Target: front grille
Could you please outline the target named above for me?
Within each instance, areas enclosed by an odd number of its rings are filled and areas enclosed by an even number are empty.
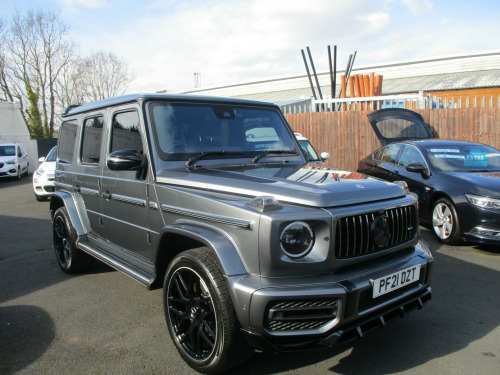
[[[315,329],[319,328],[334,320],[337,314],[338,303],[337,299],[327,298],[329,299],[284,300],[286,301],[277,301],[270,304],[267,310],[266,327],[272,331],[291,331]]]
[[[47,185],[42,188],[47,192],[53,192],[55,191],[55,187],[50,185]]]
[[[406,206],[398,208],[373,212],[360,215],[340,218],[337,222],[336,230],[335,255],[337,259],[344,259],[367,255],[381,251],[400,245],[413,239],[417,233],[418,225],[415,206]],[[386,231],[383,238],[380,234],[380,226],[385,226]]]

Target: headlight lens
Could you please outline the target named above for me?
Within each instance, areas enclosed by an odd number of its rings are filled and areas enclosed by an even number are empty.
[[[496,209],[500,209],[500,201],[499,199],[495,199],[482,196],[478,196],[474,195],[466,194],[467,199],[471,204],[481,208]]]
[[[284,228],[280,236],[280,240],[281,248],[286,255],[292,258],[301,258],[308,254],[314,245],[315,238],[314,233],[310,225],[302,221],[295,221]]]
[[[38,168],[35,173],[37,176],[40,176],[44,174],[44,169],[42,168]]]
[[[6,164],[15,164],[16,163],[16,159],[11,159],[7,161],[6,160]]]

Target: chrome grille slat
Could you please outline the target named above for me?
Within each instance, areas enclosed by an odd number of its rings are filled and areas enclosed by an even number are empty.
[[[414,206],[406,206],[397,208],[373,212],[352,216],[338,218],[336,227],[335,255],[337,259],[343,259],[356,257],[370,254],[382,251],[405,243],[411,240],[415,237],[418,225],[417,221],[416,210]],[[377,246],[374,242],[372,230],[372,225],[377,217],[383,213],[389,222],[387,224],[391,231],[391,236],[385,245],[381,245]]]

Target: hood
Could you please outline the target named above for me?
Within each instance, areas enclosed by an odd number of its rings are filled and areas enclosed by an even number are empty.
[[[500,171],[498,172],[447,172],[448,175],[452,176],[456,179],[460,180],[463,182],[458,181],[456,182],[462,184],[465,188],[465,193],[472,193],[496,198],[500,198]],[[463,185],[464,181],[467,185]]]
[[[267,165],[249,167],[241,166],[228,169],[202,168],[193,171],[179,170],[164,170],[157,177],[157,182],[184,187],[215,191],[251,197],[264,196],[272,196],[283,203],[287,203],[326,208],[365,203],[380,200],[399,198],[405,195],[401,187],[395,184],[377,179],[358,173],[339,171],[312,165],[307,165],[299,168],[292,166],[271,167]]]
[[[383,146],[393,142],[398,142],[404,140],[414,140],[431,139],[433,138],[423,118],[419,113],[407,109],[387,108],[368,113],[368,119],[377,137]]]
[[[12,155],[10,156],[0,156],[0,162],[5,162],[13,159],[17,159],[16,155]]]
[[[42,168],[45,172],[54,172],[56,167],[56,161],[45,161],[39,165],[38,169]]]

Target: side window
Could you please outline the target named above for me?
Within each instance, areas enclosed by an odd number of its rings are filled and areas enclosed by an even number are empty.
[[[391,144],[384,148],[378,153],[377,158],[378,160],[389,163],[395,163],[397,156],[402,145],[400,144]]]
[[[78,128],[77,124],[75,120],[71,120],[63,123],[61,128],[58,142],[58,146],[57,150],[59,162],[68,164],[72,163],[76,137]]]
[[[104,121],[103,116],[88,118],[85,120],[83,128],[82,141],[81,162],[86,163],[99,163]]]
[[[110,153],[119,150],[134,150],[142,154],[143,152],[143,148],[140,131],[139,122],[139,117],[137,111],[132,111],[128,112],[122,112],[117,114],[113,117],[112,126],[111,144]]]
[[[17,155],[18,157],[22,157],[23,155],[20,145],[19,147],[18,145],[17,150],[18,150]]]
[[[424,159],[420,152],[419,153],[418,149],[412,146],[406,145],[403,150],[398,164],[404,167],[412,163],[419,163],[425,166],[426,164]]]

